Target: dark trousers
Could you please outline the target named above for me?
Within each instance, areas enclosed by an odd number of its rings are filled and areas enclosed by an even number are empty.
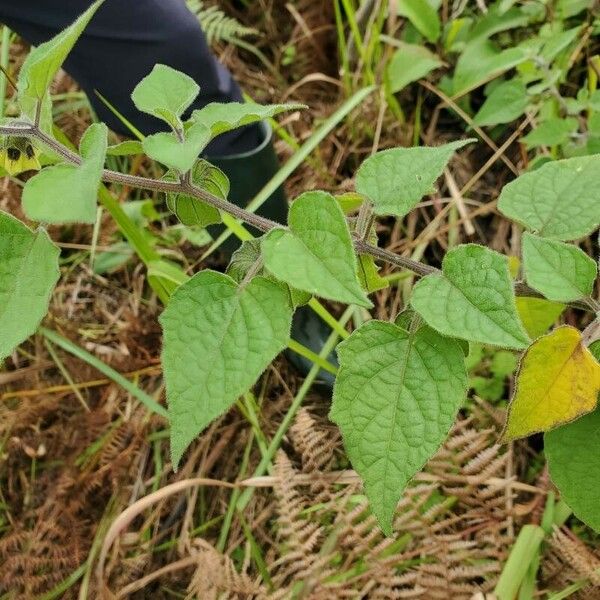
[[[212,55],[197,19],[187,8],[184,0],[106,0],[94,16],[63,66],[77,81],[88,97],[99,118],[117,132],[128,133],[119,119],[114,116],[94,93],[97,89],[126,118],[145,134],[154,132],[165,127],[157,118],[138,112],[130,98],[133,88],[158,63],[166,64],[189,75],[200,85],[201,91],[192,109],[200,108],[210,102],[240,101],[242,97],[239,87],[227,69]],[[49,39],[67,26],[91,4],[91,0],[0,0],[0,20],[31,44],[36,45]],[[261,142],[261,132],[257,126],[250,126],[220,136],[212,141],[206,152],[207,156],[225,156],[254,150]]]

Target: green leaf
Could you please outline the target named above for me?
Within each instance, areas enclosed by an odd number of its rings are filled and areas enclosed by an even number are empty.
[[[263,105],[251,102],[245,103],[232,103],[210,103],[201,109],[193,111],[192,120],[196,123],[200,123],[210,129],[212,137],[242,126],[274,117],[282,112],[307,108],[301,104],[285,104]]]
[[[138,140],[126,140],[114,145],[108,146],[106,154],[109,156],[127,156],[139,154],[144,154],[142,142]]]
[[[256,277],[242,288],[229,276],[209,270],[199,273],[177,288],[160,319],[164,334],[162,361],[166,383],[169,416],[171,428],[171,455],[175,469],[185,449],[210,422],[227,411],[240,395],[247,391],[279,352],[285,348],[289,339],[292,313],[286,288],[262,277]]]
[[[379,152],[364,161],[356,174],[356,190],[371,199],[376,214],[403,216],[409,213],[425,195],[433,192],[434,183],[441,174],[455,151],[476,140],[466,139],[435,147],[395,148]]]
[[[503,73],[516,66],[528,58],[527,50],[518,47],[508,48],[499,52],[491,41],[485,38],[480,38],[468,44],[457,62],[452,82],[454,95],[462,95],[497,77]]]
[[[52,242],[45,231],[41,228],[34,232],[20,221],[7,213],[0,211],[0,362],[11,353],[14,348],[34,333],[47,311],[50,297],[59,276],[58,259],[60,251]]]
[[[545,121],[521,139],[527,146],[528,148],[532,148],[540,146],[553,146],[563,144],[569,141],[571,134],[575,132],[578,128],[578,121],[574,118],[553,118]]]
[[[346,450],[354,468],[362,478],[373,512],[386,535],[391,535],[394,511],[407,483],[424,465],[444,440],[466,395],[467,377],[462,348],[453,340],[442,336],[424,325],[413,334],[391,323],[373,320],[362,326],[337,348],[340,365],[335,387],[330,418],[340,427]]]
[[[540,431],[547,431],[593,410],[596,406],[600,389],[600,365],[583,344],[580,332],[572,327],[562,326],[539,338],[528,348],[522,359],[516,381],[516,390],[510,404],[503,439],[505,441],[527,436]]]
[[[440,21],[437,11],[425,0],[402,0],[398,5],[397,11],[399,15],[406,17],[413,25],[428,41],[433,43],[437,41],[439,37],[441,28]]]
[[[191,226],[197,226],[203,228],[209,225],[221,222],[221,216],[219,210],[212,206],[207,204],[196,198],[182,193],[170,193],[165,195],[168,209],[175,214],[184,225]],[[229,192],[229,181],[226,175],[217,167],[202,159],[198,159],[192,169],[192,183],[204,190],[222,199],[226,199]],[[178,181],[176,173],[170,171],[162,178],[171,181]]]
[[[565,309],[565,305],[547,300],[542,298],[528,297],[517,297],[516,300],[517,311],[525,329],[530,337],[534,339],[544,334],[554,324]]]
[[[497,207],[504,215],[543,237],[561,240],[573,240],[587,235],[597,228],[600,222],[600,155],[595,155],[550,162],[533,171],[524,174],[502,188]]]
[[[179,126],[181,116],[198,95],[200,89],[197,83],[189,76],[168,66],[161,64],[156,64],[150,73],[140,81],[133,91],[131,97],[137,109],[168,122],[174,129]]]
[[[481,246],[468,244],[450,250],[445,256],[443,262],[443,273],[429,275],[420,280],[413,289],[411,304],[430,326],[447,336],[509,348],[522,349],[528,345],[529,339],[519,319],[516,309],[513,288],[509,272],[507,257]]]
[[[443,65],[442,61],[437,56],[421,45],[410,44],[399,42],[400,48],[396,50],[387,67],[386,73],[388,86],[391,93],[399,92],[409,84],[422,78],[435,69]]]
[[[362,287],[369,293],[371,293],[388,287],[389,285],[388,281],[379,275],[379,268],[376,264],[374,258],[370,255],[360,254],[358,257],[358,274]]]
[[[325,192],[317,191],[304,193],[291,204],[288,217],[289,229],[277,228],[270,231],[265,237],[262,244],[263,255],[266,268],[277,278],[296,288],[333,300],[368,307],[372,306],[360,285],[357,274],[357,262],[349,230],[343,212],[333,196]]]
[[[47,167],[28,180],[23,191],[22,199],[24,211],[30,219],[42,222],[56,224],[78,222],[90,224],[96,222],[97,206],[97,195],[102,176],[107,145],[107,126],[101,123],[95,123],[88,128],[81,140],[80,151],[82,161],[80,165],[63,164]]]
[[[559,490],[562,497],[577,517],[596,531],[600,533],[600,506],[598,499],[600,492],[600,407],[573,422],[546,433],[544,437],[544,449],[548,464],[550,477]]]
[[[56,74],[79,37],[104,0],[97,0],[72,24],[50,40],[41,44],[31,51],[24,62],[19,75],[18,81],[19,99],[28,98],[39,100],[45,97],[46,93]],[[27,116],[33,117],[32,113]]]
[[[525,84],[519,79],[502,82],[496,87],[492,91],[473,119],[473,124],[479,126],[492,126],[511,122],[521,116],[525,111],[528,105],[529,101]]]
[[[182,173],[189,171],[192,167],[200,154],[210,140],[210,130],[200,123],[195,123],[185,131],[183,142],[175,133],[160,132],[144,138],[142,145],[145,152],[149,157],[165,165]]]
[[[529,285],[549,299],[558,302],[569,302],[591,295],[594,283],[598,273],[596,262],[576,246],[557,241],[541,238],[526,232],[523,236],[523,263],[526,279]]]

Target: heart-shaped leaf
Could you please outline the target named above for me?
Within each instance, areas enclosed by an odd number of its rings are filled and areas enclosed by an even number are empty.
[[[507,257],[479,245],[469,244],[450,250],[443,259],[443,273],[428,275],[416,284],[413,290],[411,301],[413,307],[431,327],[446,335],[472,341],[519,349],[526,347],[530,341],[518,317]]]
[[[397,503],[407,483],[423,466],[444,440],[466,395],[467,376],[463,351],[456,341],[442,336],[427,326],[422,326],[412,333],[394,324],[373,320],[363,325],[337,347],[340,366],[335,386],[330,418],[341,428],[345,447],[352,464],[363,480],[372,509],[386,535],[391,535],[393,517]]]
[[[262,244],[265,266],[277,278],[293,287],[333,300],[368,307],[372,306],[361,287],[357,274],[357,261],[348,226],[341,208],[333,196],[325,192],[317,191],[304,193],[290,207],[288,221],[290,229],[277,228],[268,233]]]
[[[201,152],[210,140],[210,130],[200,123],[195,123],[185,131],[184,139],[180,140],[175,133],[162,132],[144,138],[142,145],[145,152],[149,157],[165,165],[182,173],[189,171]]]
[[[185,449],[209,423],[229,409],[239,396],[248,390],[276,355],[285,348],[289,339],[292,314],[288,293],[284,286],[257,276],[244,286],[239,286],[230,276],[207,270],[199,273],[178,287],[160,319],[164,334],[162,361],[166,383],[169,416],[171,427],[171,454],[175,469]]]

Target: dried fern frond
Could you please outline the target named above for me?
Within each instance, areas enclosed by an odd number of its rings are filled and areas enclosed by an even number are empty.
[[[222,41],[234,43],[244,37],[258,34],[256,29],[245,26],[234,18],[227,15],[215,5],[205,6],[204,0],[187,0],[188,9],[197,17],[200,23],[209,44],[213,44]]]

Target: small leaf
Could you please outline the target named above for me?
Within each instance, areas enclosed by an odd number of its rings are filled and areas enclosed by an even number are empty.
[[[600,505],[597,500],[600,493],[600,407],[595,411],[583,416],[575,421],[546,433],[544,437],[544,450],[548,463],[550,477],[559,490],[562,497],[577,517],[597,532],[600,532]]]
[[[517,311],[525,329],[530,337],[534,339],[544,334],[554,324],[565,309],[565,305],[547,300],[542,298],[528,297],[517,297],[516,300]]]
[[[515,393],[510,405],[505,430],[502,438],[506,441],[527,436],[540,431],[547,431],[591,411],[596,407],[600,390],[600,365],[584,345],[579,331],[569,326],[562,326],[535,341],[528,349],[523,357],[517,377]]]
[[[59,276],[58,259],[60,251],[52,242],[45,231],[41,228],[34,232],[19,220],[8,214],[0,211],[0,362],[11,353],[14,348],[34,333],[47,311],[50,297]]]
[[[578,121],[574,118],[553,118],[545,121],[520,140],[529,148],[541,146],[554,146],[564,144],[570,140],[571,134],[578,130]]]
[[[481,246],[469,244],[449,250],[443,261],[443,274],[431,274],[420,280],[413,288],[411,304],[430,326],[447,336],[510,348],[521,349],[528,345],[529,339],[519,319],[516,309],[513,289],[508,268],[507,257]]]
[[[197,226],[203,228],[209,225],[221,222],[221,216],[218,209],[194,197],[181,193],[168,193],[166,197],[167,206],[185,226]],[[226,199],[229,192],[229,181],[226,175],[217,167],[202,159],[198,159],[192,169],[192,183],[219,198]],[[177,174],[170,171],[162,178],[171,181],[177,181]]]
[[[200,89],[197,83],[189,76],[171,67],[161,64],[156,64],[150,73],[140,81],[133,91],[131,97],[138,110],[152,115],[165,121],[175,128],[179,125],[181,116],[198,95]]]
[[[440,35],[441,26],[439,16],[437,12],[427,1],[421,0],[402,0],[398,5],[397,11],[399,15],[404,16],[409,19],[412,24],[428,41],[433,43],[437,41]]]
[[[374,258],[370,255],[360,254],[358,257],[358,274],[362,287],[369,293],[371,293],[388,287],[389,285],[388,281],[379,275],[379,268],[376,264]]]
[[[557,241],[544,239],[526,232],[523,236],[523,265],[527,281],[531,287],[543,294],[547,299],[560,302],[569,302],[591,295],[594,283],[598,273],[596,262],[576,246]]]
[[[379,152],[363,162],[356,175],[356,191],[370,198],[373,203],[375,212],[380,215],[389,215],[404,216],[412,210],[425,194],[432,193],[434,184],[456,150],[476,140],[469,139],[454,142],[436,147],[395,148]]]
[[[23,191],[22,200],[24,211],[30,219],[42,222],[56,224],[77,222],[90,224],[96,222],[97,206],[96,201],[103,170],[107,144],[107,126],[96,122],[88,128],[81,140],[80,149],[82,160],[80,165],[61,164],[45,168],[27,182]]]
[[[109,156],[127,156],[140,154],[144,153],[142,142],[138,140],[126,140],[122,142],[114,145],[108,146],[106,154]]]
[[[325,192],[316,191],[302,194],[290,207],[288,221],[290,229],[277,228],[270,231],[265,237],[262,244],[263,254],[266,268],[277,278],[296,288],[333,300],[368,307],[372,306],[360,285],[357,274],[357,262],[349,230],[343,212],[333,196]]]
[[[525,111],[529,103],[526,86],[521,79],[516,78],[512,80],[503,82],[493,89],[475,116],[473,120],[474,125],[481,126],[492,126],[511,122],[521,116]]]
[[[454,340],[441,336],[425,325],[412,334],[394,324],[373,320],[363,325],[337,347],[340,366],[336,382],[330,418],[340,427],[346,450],[354,468],[363,480],[372,510],[385,534],[391,536],[394,511],[407,483],[424,465],[444,440],[466,395],[467,377],[462,349]]]
[[[91,5],[76,21],[53,38],[39,45],[30,52],[21,68],[18,80],[19,99],[26,97],[40,100],[44,97],[57,72],[72,49],[75,43],[103,1],[99,0]],[[28,114],[29,118],[33,118],[34,114]]]
[[[167,389],[168,409],[171,428],[171,455],[175,469],[185,449],[210,422],[227,411],[240,395],[248,390],[277,354],[286,347],[289,337],[292,313],[285,287],[261,277],[255,277],[243,288],[227,275],[207,270],[199,273],[177,288],[160,319],[164,334],[162,361]]]
[[[597,228],[600,221],[600,155],[594,155],[549,162],[534,171],[523,174],[503,188],[497,206],[504,215],[543,237],[561,240],[573,240],[587,235]]]
[[[186,129],[184,141],[179,140],[175,133],[162,132],[145,137],[142,143],[143,149],[148,156],[172,169],[185,173],[191,169],[201,152],[210,140],[210,132],[203,124],[197,123]]]
[[[193,111],[192,120],[196,123],[200,123],[210,129],[212,137],[242,126],[273,117],[282,112],[307,108],[301,104],[286,104],[264,105],[250,102],[246,103],[232,103],[210,103],[201,109]]]
[[[410,44],[399,42],[401,48],[397,49],[389,62],[386,73],[390,93],[397,93],[411,83],[419,80],[438,67],[442,66],[442,61],[434,54],[422,45]]]

